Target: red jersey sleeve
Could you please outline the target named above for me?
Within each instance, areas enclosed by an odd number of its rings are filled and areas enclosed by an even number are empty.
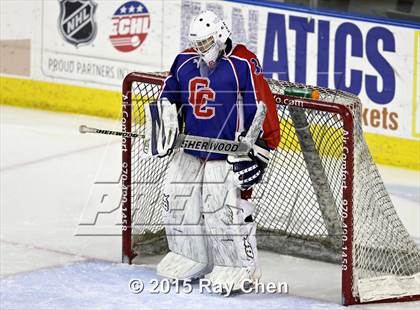
[[[250,67],[251,78],[253,82],[253,86],[255,93],[255,97],[257,101],[263,101],[267,107],[267,114],[263,126],[263,137],[269,148],[274,149],[277,147],[280,141],[280,133],[279,122],[275,100],[268,84],[264,77],[262,68],[255,54],[250,51],[243,45],[237,45],[233,52],[234,55],[243,59],[246,59]]]

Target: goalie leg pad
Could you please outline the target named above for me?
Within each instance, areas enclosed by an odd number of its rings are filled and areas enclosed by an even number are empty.
[[[169,248],[171,252],[158,264],[158,273],[164,276],[177,279],[187,279],[192,276],[197,277],[201,274],[203,275],[212,269],[212,263],[208,256],[206,239],[204,235],[204,231],[202,219],[202,197],[201,192],[202,188],[203,168],[202,162],[198,159],[179,150],[174,156],[169,168],[163,193],[163,220],[166,232]],[[184,264],[184,267],[177,266],[178,262]]]
[[[248,268],[240,267],[219,266],[215,266],[213,270],[210,274],[206,275],[206,277],[210,282],[213,287],[217,287],[222,289],[222,291],[231,292],[237,292],[248,288],[257,278],[250,274]]]
[[[162,260],[157,267],[157,271],[158,275],[168,278],[173,279],[179,280],[196,279],[201,277],[207,273],[211,271],[212,268],[206,263],[201,263],[193,260],[183,255],[178,254],[173,252],[169,252]]]
[[[224,161],[213,161],[207,162],[204,174],[203,190],[204,204],[204,221],[206,229],[208,242],[212,251],[212,257],[215,268],[207,277],[211,280],[213,285],[233,285],[235,290],[240,289],[243,281],[247,280],[252,282],[260,278],[261,274],[258,259],[255,234],[256,232],[256,223],[253,222],[252,215],[254,208],[253,204],[246,200],[240,199],[240,192],[235,185],[230,180],[228,167]]]

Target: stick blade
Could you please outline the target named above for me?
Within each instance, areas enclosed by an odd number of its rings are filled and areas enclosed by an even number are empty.
[[[254,145],[259,136],[263,126],[265,119],[267,111],[267,108],[264,102],[260,101],[257,104],[257,110],[254,117],[253,121],[245,137],[240,141],[247,145],[251,149]]]

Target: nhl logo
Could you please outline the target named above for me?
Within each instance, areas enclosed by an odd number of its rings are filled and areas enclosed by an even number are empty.
[[[92,0],[60,0],[60,6],[59,29],[64,39],[68,42],[77,46],[81,44],[85,44],[90,42],[96,37],[97,27],[94,17],[96,5]]]

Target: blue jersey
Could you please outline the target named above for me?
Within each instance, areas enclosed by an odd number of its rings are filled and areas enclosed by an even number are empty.
[[[255,55],[249,51],[242,45],[237,45],[230,53],[223,56],[213,70],[204,76],[198,65],[200,56],[191,48],[179,54],[171,67],[170,74],[165,81],[160,97],[165,98],[181,107],[185,122],[185,134],[229,140],[235,141],[236,133],[241,133],[249,128],[256,112],[256,104],[258,100],[264,101],[268,109],[267,116],[264,123],[262,136],[266,141],[269,147],[275,148],[279,141],[279,125],[274,101],[270,90],[263,76],[261,67]],[[227,155],[191,150],[185,150],[185,152],[200,158],[217,159],[225,159]]]

